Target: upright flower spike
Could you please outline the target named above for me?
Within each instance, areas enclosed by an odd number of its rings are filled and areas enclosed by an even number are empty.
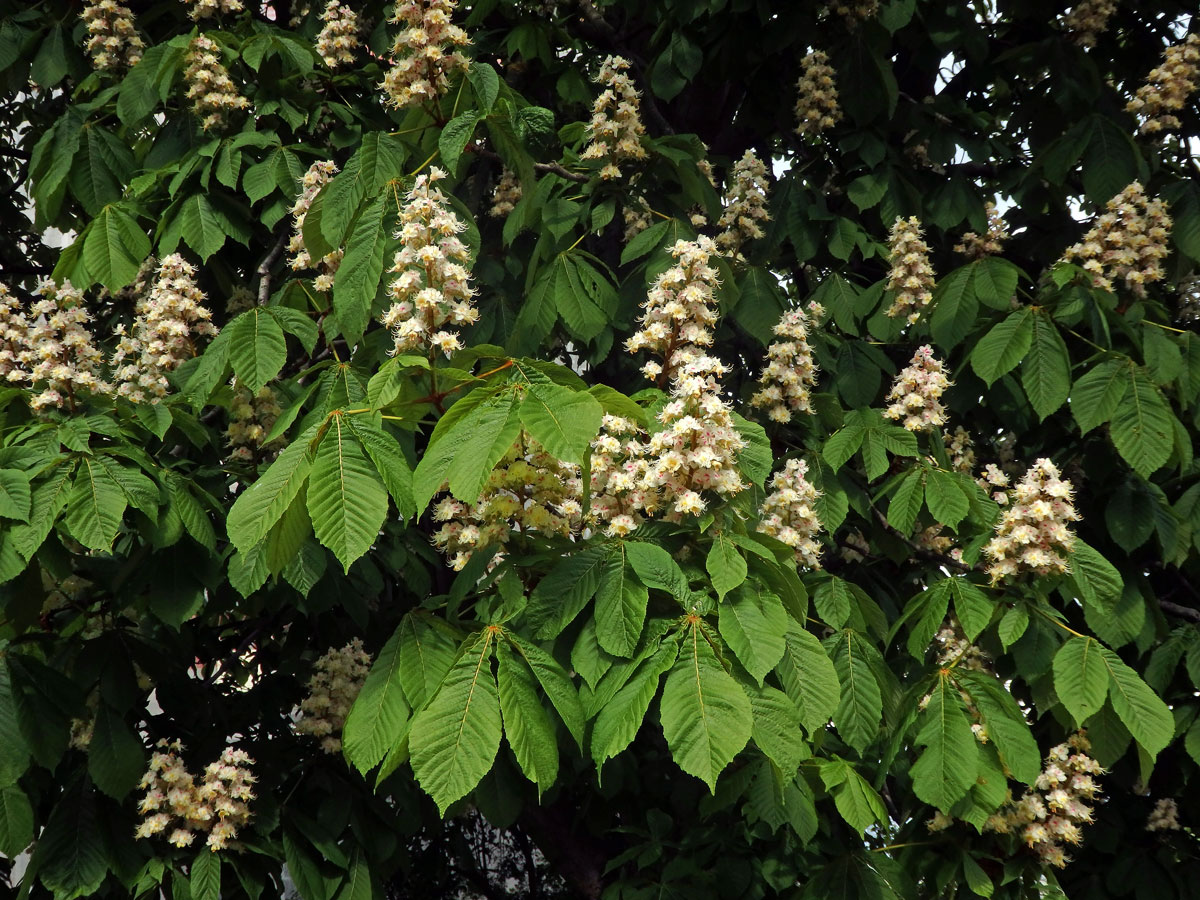
[[[809,322],[807,314],[801,308],[787,311],[773,328],[774,332],[780,339],[771,343],[768,349],[768,363],[758,378],[762,388],[751,396],[750,405],[757,408],[767,408],[769,419],[781,423],[790,422],[794,412],[813,413],[810,391],[816,383],[818,369],[813,360],[812,350],[807,341]]]
[[[28,334],[30,325],[19,300],[4,284],[0,283],[0,381],[16,383],[26,380],[27,374],[22,365],[21,355],[28,346]]]
[[[842,118],[842,112],[839,105],[834,70],[828,61],[825,51],[815,50],[805,56],[801,63],[802,73],[796,85],[797,97],[795,112],[798,134],[815,137],[824,131],[835,126]]]
[[[1179,819],[1178,803],[1173,798],[1160,798],[1156,803],[1147,820],[1145,829],[1152,832],[1161,831],[1177,831],[1183,829]]]
[[[331,70],[354,62],[354,52],[360,45],[358,34],[358,15],[351,7],[337,0],[329,0],[321,14],[322,28],[316,40],[316,49],[318,54]]]
[[[124,70],[132,67],[140,61],[145,45],[136,29],[131,11],[125,6],[113,0],[89,0],[81,14],[89,35],[85,48],[92,58],[93,66],[98,70]]]
[[[934,272],[929,261],[929,248],[921,236],[921,225],[916,217],[905,219],[898,217],[894,223],[889,236],[889,257],[891,268],[885,289],[895,291],[895,298],[885,314],[890,317],[904,316],[909,324],[914,324],[932,300],[932,292],[935,282]]]
[[[659,356],[663,362],[649,361],[641,368],[646,377],[661,384],[667,383],[683,363],[682,351],[711,346],[713,338],[711,330],[717,318],[714,293],[717,282],[717,271],[708,263],[718,249],[712,239],[702,235],[692,242],[679,240],[673,245],[670,252],[676,263],[657,277],[643,304],[644,312],[639,321],[640,329],[626,341],[626,349],[632,353],[645,349]]]
[[[879,10],[879,0],[835,0],[826,7],[828,13],[836,14],[842,17],[847,27],[851,30],[856,29],[860,23],[876,16]]]
[[[475,291],[471,285],[470,251],[458,236],[467,226],[451,211],[444,195],[434,184],[445,177],[445,172],[435,167],[426,175],[418,176],[400,213],[400,227],[397,235],[404,245],[395,255],[391,271],[399,275],[390,285],[389,292],[394,302],[381,321],[393,331],[396,353],[418,349],[449,354],[463,347],[457,334],[445,327],[475,323],[479,315],[473,301]]]
[[[211,321],[211,313],[205,305],[206,297],[194,282],[195,268],[178,254],[171,254],[161,260],[152,287],[138,300],[132,334],[126,334],[120,329],[118,346],[112,358],[117,394],[136,403],[145,402],[156,403],[167,394],[169,386],[167,375],[188,359],[196,355],[194,342],[197,337],[215,337],[217,330]]]
[[[1172,224],[1165,200],[1147,197],[1141,184],[1134,181],[1106,203],[1106,212],[1098,217],[1081,242],[1066,249],[1063,261],[1075,261],[1092,275],[1094,285],[1112,292],[1117,284],[1139,296],[1145,296],[1145,284],[1162,280],[1164,276],[1162,261],[1169,253],[1168,241]]]
[[[1117,4],[1116,0],[1082,0],[1062,19],[1062,24],[1074,42],[1086,48],[1094,47],[1098,36],[1107,30],[1109,18],[1116,12]]]
[[[69,405],[71,398],[87,394],[102,395],[111,393],[113,387],[101,378],[103,354],[95,345],[92,336],[84,326],[91,319],[84,306],[82,293],[67,281],[58,287],[53,281],[45,281],[36,289],[41,299],[33,305],[24,349],[18,357],[27,382],[36,393],[30,400],[31,408],[36,411]]]
[[[183,0],[184,5],[189,8],[188,14],[191,19],[196,20],[208,18],[220,14],[231,14],[240,12],[245,8],[240,0]]]
[[[784,468],[772,476],[771,489],[760,508],[760,521],[756,530],[773,537],[794,549],[797,565],[810,569],[820,569],[821,546],[815,537],[823,529],[814,507],[821,494],[806,478],[808,468],[805,460],[791,459],[786,462]]]
[[[765,235],[761,225],[768,221],[767,198],[769,190],[766,167],[757,157],[751,149],[747,149],[742,158],[734,164],[731,179],[724,198],[724,208],[717,227],[723,229],[716,239],[717,246],[728,255],[737,258],[744,242],[760,239]]]
[[[273,456],[279,440],[263,445],[273,426],[283,411],[279,404],[277,394],[268,386],[262,387],[257,393],[253,393],[239,384],[235,378],[232,382],[233,392],[229,413],[229,422],[225,432],[226,442],[230,448],[229,459],[241,461],[253,461],[257,453],[260,458]]]
[[[1178,130],[1182,125],[1176,113],[1185,108],[1188,98],[1197,88],[1200,71],[1200,34],[1192,33],[1182,42],[1165,48],[1163,63],[1149,72],[1145,84],[1138,89],[1135,97],[1126,105],[1126,111],[1135,114],[1140,120],[1139,131],[1143,134],[1153,134],[1168,130]]]
[[[515,173],[509,167],[504,167],[495,186],[492,197],[492,205],[489,211],[490,217],[505,218],[512,212],[522,195],[522,187]]]
[[[903,427],[910,431],[932,431],[940,428],[946,421],[946,411],[940,400],[942,394],[950,384],[944,372],[942,364],[934,355],[931,345],[923,345],[917,349],[909,365],[898,374],[887,396],[891,403],[884,413],[885,417],[894,420],[902,420]]]
[[[605,161],[599,173],[602,179],[609,180],[621,177],[619,164],[626,161],[646,159],[647,154],[640,141],[645,130],[640,118],[640,95],[627,72],[631,64],[620,56],[610,56],[605,58],[594,81],[605,88],[594,102],[592,116],[587,126],[588,145],[581,155],[581,159],[596,159]]]
[[[952,470],[958,472],[969,475],[974,471],[976,460],[973,440],[968,432],[961,426],[956,426],[954,432],[943,431],[943,442],[947,452]]]
[[[458,0],[399,0],[390,22],[402,26],[392,48],[393,63],[380,86],[385,94],[384,104],[399,109],[434,101],[448,90],[450,74],[468,69],[469,61],[459,49],[471,42],[462,28],[450,22]]]
[[[591,502],[587,522],[594,527],[602,527],[606,536],[626,536],[640,526],[648,516],[654,515],[659,506],[659,491],[645,484],[649,466],[643,432],[633,420],[606,414],[603,418],[601,432],[591,443]]]
[[[313,201],[323,186],[329,182],[338,171],[336,164],[330,160],[314,162],[303,176],[301,193],[292,207],[293,231],[288,247],[291,257],[289,264],[294,271],[317,269],[318,273],[314,280],[315,289],[322,292],[332,291],[336,272],[340,265],[343,255],[342,249],[334,249],[315,263],[304,244],[303,227],[307,213]]]
[[[314,672],[308,684],[308,694],[301,704],[301,714],[296,724],[296,732],[319,738],[322,751],[328,754],[340,753],[342,746],[340,734],[351,707],[360,692],[370,669],[371,655],[364,651],[361,639],[355,638],[343,647],[330,649],[318,659],[314,666]]]
[[[978,259],[1000,253],[1009,237],[1007,225],[999,213],[994,202],[988,201],[985,205],[988,227],[982,236],[972,232],[965,233],[960,242],[954,247],[954,251],[971,259]]]
[[[239,94],[227,70],[221,62],[220,46],[204,35],[199,35],[190,42],[186,55],[186,67],[184,75],[187,86],[187,98],[192,101],[193,111],[201,120],[202,130],[225,129],[232,114],[249,108],[249,101]]]
[[[1042,576],[1069,572],[1068,557],[1076,539],[1069,526],[1079,519],[1072,502],[1073,488],[1069,481],[1061,479],[1058,470],[1049,459],[1041,458],[1030,468],[1015,489],[1008,508],[1002,514],[995,527],[995,534],[983,550],[990,562],[988,571],[994,583],[1026,573]]]

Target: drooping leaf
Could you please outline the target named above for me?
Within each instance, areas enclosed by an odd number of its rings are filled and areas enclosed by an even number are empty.
[[[312,468],[307,495],[307,502],[315,535],[322,544],[330,549],[348,572],[352,563],[368,551],[373,544],[386,517],[388,508],[387,493],[377,471],[341,415],[334,415],[326,433],[318,446]]]
[[[718,608],[720,633],[743,666],[761,685],[766,675],[780,662],[786,647],[785,635],[790,622],[779,597],[752,581],[736,589]]]
[[[499,698],[503,721],[505,736],[524,774],[537,785],[539,796],[556,781],[559,767],[558,749],[552,724],[537,694],[536,681],[531,670],[516,655],[506,642],[500,641],[497,647],[498,667],[497,673]]]
[[[911,769],[915,793],[920,799],[942,810],[947,810],[968,791],[976,779],[978,748],[956,687],[951,684],[948,674],[940,674],[920,718],[921,724],[915,742],[925,747]]]
[[[226,525],[230,540],[243,554],[259,543],[283,515],[293,500],[306,483],[311,469],[313,456],[310,446],[320,426],[314,424],[285,448],[262,476],[237,498],[229,512]]]
[[[344,755],[359,772],[364,774],[379,763],[405,727],[410,711],[402,684],[401,661],[401,648],[405,626],[403,622],[380,651],[344,723],[342,737]]]
[[[603,564],[596,590],[595,633],[598,644],[605,651],[616,656],[631,657],[643,632],[648,601],[648,589],[633,576],[632,570],[626,564],[624,545],[608,556]]]
[[[1062,645],[1053,658],[1053,669],[1055,690],[1061,703],[1078,723],[1082,724],[1103,705],[1109,686],[1109,671],[1104,662],[1101,645],[1090,637],[1072,637]]]

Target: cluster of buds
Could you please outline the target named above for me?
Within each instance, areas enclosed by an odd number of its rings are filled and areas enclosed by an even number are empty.
[[[189,7],[188,16],[194,20],[198,20],[211,17],[220,14],[230,14],[240,12],[244,9],[242,0],[183,0],[184,4]]]
[[[987,570],[994,582],[1027,572],[1042,576],[1068,572],[1068,558],[1075,539],[1069,525],[1079,519],[1072,502],[1073,489],[1069,481],[1060,478],[1059,471],[1048,458],[1038,459],[1014,489],[1010,504],[996,524],[995,534],[983,550],[991,562]]]
[[[453,569],[461,571],[475,551],[495,547],[494,563],[502,557],[503,549],[514,533],[531,533],[566,537],[578,531],[582,513],[582,485],[578,467],[562,462],[527,435],[522,434],[492,471],[477,502],[467,505],[447,495],[434,506],[434,521],[446,523],[433,535],[434,544],[449,557]]]
[[[735,258],[739,258],[742,245],[747,241],[760,239],[765,235],[762,226],[769,218],[767,207],[767,197],[769,189],[766,166],[759,160],[752,150],[748,149],[740,160],[735,163],[732,170],[732,180],[725,193],[723,210],[717,226],[723,230],[716,238],[716,242],[723,252]]]
[[[354,10],[338,0],[329,0],[321,16],[322,28],[317,37],[316,46],[317,53],[331,70],[354,62],[354,52],[360,45],[358,34],[358,17]]]
[[[1099,216],[1081,241],[1065,250],[1063,259],[1067,261],[1078,260],[1080,265],[1092,275],[1094,286],[1113,292],[1116,281],[1139,296],[1144,296],[1146,283],[1162,280],[1164,276],[1162,261],[1170,252],[1167,244],[1172,223],[1164,200],[1147,198],[1141,183],[1133,182],[1106,203],[1106,213]]]
[[[967,639],[957,619],[950,617],[934,636],[934,647],[937,653],[937,664],[939,668],[952,666],[974,671],[991,671],[991,661],[980,648]]]
[[[89,0],[81,14],[88,32],[85,48],[92,58],[93,66],[98,70],[118,70],[130,68],[141,60],[145,44],[137,32],[131,11],[125,6],[113,0]]]
[[[894,300],[886,312],[887,317],[905,316],[908,324],[914,324],[931,301],[935,278],[929,259],[929,247],[922,238],[920,222],[916,217],[905,218],[897,217],[889,234],[889,251],[890,271],[885,290],[895,291]]]
[[[238,285],[233,288],[226,302],[225,312],[231,317],[256,306],[256,294],[242,285]]]
[[[264,442],[275,422],[282,413],[276,394],[269,386],[263,386],[256,394],[241,386],[235,378],[232,383],[233,393],[229,411],[229,422],[224,434],[230,449],[229,460],[250,461],[263,456],[262,450],[274,448],[276,441],[264,449]]]
[[[943,431],[943,442],[949,459],[951,470],[969,475],[974,471],[976,460],[973,440],[968,432],[961,426],[956,426],[953,432]]]
[[[1094,777],[1103,774],[1104,770],[1095,759],[1089,756],[1090,743],[1082,733],[1078,733],[1050,750],[1043,769],[1032,789],[1026,792],[1018,802],[1010,800],[984,823],[983,830],[1003,834],[1017,834],[1045,863],[1062,869],[1070,860],[1064,852],[1064,844],[1079,845],[1083,839],[1081,826],[1093,821],[1093,803],[1100,791]]]
[[[876,16],[879,9],[879,0],[853,0],[853,2],[846,2],[846,0],[836,0],[827,6],[827,12],[841,16],[849,29],[854,30],[861,22]]]
[[[781,423],[790,423],[794,412],[812,413],[810,390],[816,383],[818,370],[813,360],[812,350],[807,341],[810,319],[803,309],[794,309],[785,313],[773,329],[780,340],[773,341],[768,348],[768,362],[759,379],[762,388],[751,396],[750,405],[757,408],[766,407],[770,420]]]
[[[446,325],[473,324],[480,316],[473,302],[475,291],[471,285],[469,249],[458,236],[467,226],[450,210],[447,198],[433,184],[447,174],[434,166],[428,173],[417,178],[400,213],[400,226],[397,235],[404,245],[396,254],[390,271],[399,274],[390,285],[389,292],[394,302],[381,321],[393,331],[396,353],[426,347],[431,354],[440,351],[448,356],[462,347],[457,333],[446,329]]]
[[[315,263],[305,245],[303,234],[303,226],[310,206],[318,193],[338,172],[338,166],[331,160],[313,162],[302,178],[302,189],[291,210],[293,218],[293,232],[288,245],[288,250],[292,254],[289,265],[296,272],[314,268],[319,271],[314,281],[314,289],[323,292],[332,291],[336,271],[340,265],[343,254],[342,249],[334,249]]]
[[[599,173],[603,180],[619,178],[621,174],[618,164],[625,161],[646,159],[647,154],[640,141],[645,129],[640,117],[640,96],[627,72],[631,64],[620,56],[610,56],[605,58],[594,81],[605,88],[594,102],[591,119],[587,125],[588,144],[581,155],[581,159],[595,159],[605,161]]]
[[[797,95],[795,114],[797,121],[797,134],[815,136],[837,124],[842,117],[835,80],[835,71],[829,63],[825,51],[815,50],[805,56],[801,63],[802,73],[796,85]]]
[[[450,74],[468,69],[469,61],[458,48],[468,45],[470,39],[462,28],[450,22],[458,0],[399,0],[390,22],[403,26],[392,47],[393,65],[386,74],[381,86],[386,95],[385,104],[401,109],[434,101],[448,90]]]
[[[601,432],[592,442],[590,485],[591,501],[588,518],[589,525],[603,526],[605,535],[623,537],[632,532],[657,511],[659,503],[659,491],[645,485],[649,466],[641,430],[634,420],[606,414],[603,418]]]
[[[911,542],[918,548],[940,554],[961,561],[962,557],[962,551],[953,538],[944,534],[945,526],[939,523],[919,530],[911,536]]]
[[[623,208],[624,240],[627,244],[638,234],[649,228],[653,222],[653,212],[644,197],[638,196],[632,198]]]
[[[1178,807],[1175,800],[1170,798],[1162,798],[1157,801],[1147,820],[1145,827],[1147,831],[1175,831],[1183,829],[1178,817]]]
[[[191,846],[197,834],[207,834],[206,845],[214,852],[225,848],[250,819],[248,802],[254,798],[252,786],[256,780],[250,769],[254,762],[243,750],[226,747],[219,758],[205,768],[202,780],[198,785],[179,755],[184,749],[179,741],[160,740],[140,785],[146,792],[139,805],[139,812],[146,817],[135,831],[135,838],[144,839],[171,830],[167,841],[177,847]]]
[[[805,460],[791,459],[786,462],[784,468],[772,476],[770,490],[759,510],[760,520],[756,530],[780,541],[793,549],[797,565],[810,569],[820,569],[821,547],[815,536],[823,529],[814,507],[821,493],[806,479],[808,468]]]
[[[640,322],[641,328],[625,342],[626,349],[632,353],[645,349],[661,357],[664,362],[650,361],[643,365],[642,372],[648,378],[664,385],[673,376],[683,362],[685,351],[711,346],[713,339],[712,328],[717,318],[714,293],[717,282],[717,271],[708,263],[717,250],[711,238],[701,235],[694,242],[679,240],[671,247],[670,252],[676,263],[658,276],[648,292]]]
[[[1086,48],[1094,47],[1098,36],[1107,30],[1109,18],[1115,13],[1117,6],[1116,0],[1081,0],[1062,20],[1063,26],[1074,42]]]
[[[195,282],[195,268],[178,254],[171,254],[161,260],[152,287],[138,300],[132,334],[126,334],[122,326],[117,328],[118,345],[112,359],[117,394],[135,403],[146,402],[155,403],[167,394],[169,386],[167,374],[195,355],[194,339],[199,336],[214,337],[218,331],[211,321],[211,313],[204,305],[206,298]]]
[[[490,217],[505,218],[512,212],[522,196],[522,188],[519,180],[515,173],[506,166],[502,170],[493,192],[492,199],[492,205],[489,211]]]
[[[321,739],[320,748],[327,754],[340,753],[342,742],[338,736],[370,670],[371,656],[363,650],[361,639],[355,638],[345,646],[328,650],[315,664],[313,674],[308,685],[308,696],[301,702],[301,714],[295,726],[297,731]]]
[[[201,120],[202,130],[207,131],[226,127],[231,113],[249,108],[249,101],[239,94],[227,70],[221,61],[221,51],[218,44],[204,35],[199,35],[190,42],[186,56],[185,80],[188,86],[186,96],[192,103],[194,112]]]
[[[84,326],[90,319],[83,302],[83,294],[67,281],[58,287],[53,281],[44,281],[36,290],[41,299],[32,306],[32,315],[22,324],[16,319],[5,329],[14,336],[22,333],[22,348],[17,357],[19,367],[8,371],[7,380],[27,383],[35,393],[29,402],[34,411],[73,405],[73,400],[81,394],[103,395],[111,393],[113,387],[101,378],[103,355]]]
[[[1000,253],[1009,237],[1008,229],[994,202],[989,201],[985,204],[988,226],[986,232],[982,235],[972,232],[965,233],[960,242],[954,246],[954,251],[971,259],[978,259]]]
[[[1200,34],[1192,33],[1181,43],[1169,46],[1165,51],[1163,63],[1150,72],[1144,85],[1137,90],[1136,95],[1126,106],[1126,111],[1135,114],[1140,120],[1139,130],[1143,135],[1181,128],[1181,123],[1176,113],[1184,109],[1188,98],[1197,89],[1197,79],[1200,74]]]
[[[990,494],[994,502],[1001,506],[1006,506],[1008,502],[1008,490],[1010,483],[1010,478],[997,464],[989,463],[985,466],[983,474],[976,479],[977,482],[982,489]]]
[[[945,389],[951,385],[944,372],[942,363],[934,357],[932,347],[924,344],[917,349],[909,365],[898,374],[886,398],[891,403],[883,414],[889,419],[902,421],[903,427],[910,432],[931,431],[939,428],[946,423],[946,411],[940,399]]]

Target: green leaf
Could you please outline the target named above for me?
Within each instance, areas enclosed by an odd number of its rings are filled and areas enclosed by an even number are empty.
[[[486,402],[464,418],[452,434],[461,442],[452,448],[453,456],[445,472],[450,491],[458,500],[475,504],[494,468],[516,440],[520,431],[517,401],[512,395],[503,395],[496,403]],[[419,479],[414,476],[414,488]]]
[[[742,685],[751,702],[753,717],[752,737],[755,743],[778,767],[786,776],[795,773],[801,762],[809,756],[809,749],[801,736],[802,723],[798,711],[787,695],[775,688],[768,686]]]
[[[344,755],[359,772],[365,774],[379,763],[404,730],[411,712],[405,699],[401,671],[401,645],[406,625],[412,617],[407,617],[380,651],[344,723],[342,739]]]
[[[578,392],[550,382],[534,381],[526,390],[520,408],[520,420],[531,436],[553,455],[567,462],[581,463],[591,442],[599,433],[603,411],[601,404],[587,392]]]
[[[220,900],[221,882],[221,859],[220,855],[206,847],[202,847],[190,868],[189,885],[191,893],[191,900]]]
[[[832,794],[839,813],[854,830],[861,833],[873,824],[887,822],[888,816],[880,796],[863,777],[845,760],[836,758],[820,766],[820,775],[827,788]]]
[[[717,533],[706,557],[706,568],[719,601],[744,582],[747,575],[747,565],[745,559],[734,543],[723,533]]]
[[[579,553],[562,558],[538,584],[531,594],[528,612],[538,638],[554,638],[579,614],[598,589],[609,554],[602,547],[590,547]]]
[[[263,539],[271,528],[278,522],[307,481],[312,465],[311,443],[321,426],[314,424],[284,449],[266,471],[237,498],[229,512],[226,525],[230,540],[241,552],[246,553]]]
[[[108,872],[109,863],[104,846],[102,831],[97,820],[93,792],[81,778],[59,798],[37,843],[33,863],[44,886],[54,892],[55,900],[72,900],[76,898],[94,896]]]
[[[96,711],[92,738],[88,746],[88,772],[99,790],[120,801],[136,786],[145,770],[145,759],[142,743],[120,716],[106,704],[101,703]]]
[[[377,472],[341,415],[333,415],[328,429],[317,450],[312,469],[307,496],[307,504],[316,538],[332,551],[348,573],[352,563],[366,553],[374,542],[387,516],[388,495]]]
[[[342,888],[337,895],[336,900],[374,900],[378,896],[368,861],[361,850],[356,850],[354,854]]]
[[[499,93],[500,87],[500,79],[494,68],[489,64],[476,61],[472,61],[467,74],[475,93],[479,110],[484,114],[491,112]]]
[[[498,689],[505,736],[524,774],[537,785],[539,796],[556,782],[559,766],[559,754],[553,727],[537,693],[536,682],[530,669],[519,660],[506,642],[499,642],[497,647],[498,663]]]
[[[87,548],[104,552],[110,549],[120,528],[127,503],[126,496],[120,485],[107,470],[94,459],[85,457],[81,461],[70,492],[67,497],[67,507],[64,521],[72,536]]]
[[[716,780],[720,773],[752,737],[753,717],[750,702],[740,685],[722,668],[698,620],[685,631],[679,656],[667,677],[660,702],[660,712],[664,734],[673,758],[682,770],[700,779],[715,793]]]
[[[733,319],[764,346],[769,345],[775,337],[773,330],[785,310],[785,302],[776,278],[771,272],[761,267],[748,267],[738,284],[740,299],[733,311]]]
[[[31,498],[30,478],[25,472],[14,469],[0,469],[0,517],[11,519],[22,522],[28,522],[31,510]]]
[[[1070,404],[1072,413],[1083,434],[1110,420],[1119,407],[1131,384],[1129,376],[1130,366],[1129,360],[1105,360],[1090,370],[1076,381],[1071,391]]]
[[[822,452],[822,456],[835,472],[842,467],[859,448],[862,444],[866,431],[861,425],[850,425],[835,432],[826,442]]]
[[[964,577],[953,577],[945,580],[953,597],[956,615],[968,640],[973,642],[990,622],[994,609],[994,605],[979,587]]]
[[[1097,644],[1100,660],[1107,671],[1108,690],[1114,711],[1133,737],[1152,759],[1170,743],[1174,736],[1175,726],[1173,717],[1169,708],[1140,677],[1137,672],[1124,663],[1116,653]]]
[[[27,797],[20,787],[15,785],[7,785],[0,789],[0,853],[9,859],[17,858],[29,845],[33,838],[33,810]]]
[[[456,172],[458,164],[466,146],[471,140],[480,117],[479,110],[469,110],[448,121],[441,131],[438,142],[439,153],[448,172],[453,176]]]
[[[402,519],[407,519],[417,514],[413,496],[413,473],[396,440],[382,430],[356,417],[345,419],[353,434],[360,442],[375,466]]]
[[[591,756],[599,769],[606,760],[615,756],[626,748],[637,735],[652,700],[657,692],[661,676],[675,664],[679,651],[679,643],[669,640],[649,658],[643,661],[629,679],[602,708],[596,719],[591,738]]]
[[[1165,464],[1171,454],[1173,443],[1172,414],[1170,408],[1157,387],[1139,372],[1133,374],[1130,390],[1113,415],[1110,427],[1111,438],[1119,453],[1136,472],[1146,478]]]
[[[507,638],[524,660],[577,744],[582,750],[585,718],[581,702],[570,677],[550,654],[510,631],[506,633]]]
[[[229,219],[218,211],[204,194],[196,193],[184,200],[176,215],[180,236],[205,262],[224,246],[229,229]]]
[[[987,257],[971,264],[975,274],[973,286],[977,297],[983,304],[998,310],[1007,310],[1011,308],[1019,277],[1019,271],[1012,263],[998,257]]]
[[[419,784],[434,800],[443,816],[451,804],[471,791],[491,768],[500,744],[502,724],[497,683],[491,669],[493,630],[487,629],[469,639],[460,658],[450,670],[437,693],[426,708],[416,715],[411,726],[409,739],[412,768]]]
[[[1016,700],[1000,681],[988,673],[957,668],[952,672],[956,682],[970,694],[972,704],[978,709],[989,738],[995,745],[1004,764],[1013,778],[1026,784],[1033,784],[1041,770],[1041,753],[1023,713]]]
[[[970,508],[970,500],[953,474],[940,469],[930,469],[927,474],[925,488],[925,499],[930,511],[936,520],[952,528],[957,528],[962,519],[966,517]]]
[[[845,625],[851,616],[852,608],[852,596],[846,582],[835,576],[822,583],[815,593],[813,598],[815,607],[822,620],[832,628],[837,629]]]
[[[788,616],[779,597],[763,589],[754,581],[737,588],[718,608],[720,633],[743,666],[761,685],[765,677],[782,659],[786,646],[785,634],[789,624]]]
[[[1066,401],[1071,388],[1070,373],[1070,361],[1067,348],[1057,328],[1048,316],[1038,313],[1033,316],[1033,334],[1030,349],[1022,364],[1021,381],[1031,404],[1042,421],[1059,408]]]
[[[1069,555],[1069,575],[1076,588],[1077,595],[1086,603],[1107,610],[1120,599],[1123,588],[1123,580],[1118,570],[1096,550],[1080,539],[1076,538]]]
[[[133,281],[143,260],[150,255],[150,241],[132,217],[117,206],[110,205],[104,207],[88,228],[83,247],[83,258],[90,278],[114,293]]]
[[[919,514],[924,498],[924,473],[920,468],[914,468],[906,474],[898,486],[890,501],[887,514],[888,524],[904,535],[910,534]]]
[[[635,235],[623,248],[620,257],[620,264],[623,266],[646,255],[658,247],[666,236],[671,223],[667,221],[661,221],[652,225]]]
[[[399,627],[399,667],[398,674],[402,688],[409,704],[414,709],[419,709],[438,689],[456,658],[457,644],[442,628],[437,627],[431,620],[416,612],[410,612],[403,618]]]
[[[5,660],[0,659],[0,785],[6,786],[14,784],[28,769],[30,750],[20,728],[10,668]]]
[[[1081,171],[1084,189],[1089,199],[1096,203],[1105,203],[1138,177],[1138,151],[1130,136],[1119,126],[1108,117],[1096,113],[1091,116],[1093,126],[1083,154]]]
[[[686,603],[690,596],[690,591],[686,577],[676,561],[660,546],[643,542],[629,542],[624,545],[628,561],[639,578],[646,586],[668,592],[682,603]]]
[[[911,768],[914,790],[918,798],[944,811],[966,794],[976,780],[978,748],[972,730],[956,688],[951,685],[948,673],[941,673],[932,691],[927,705],[920,717],[921,725],[915,739],[917,744],[926,747]]]
[[[596,590],[595,633],[597,642],[604,651],[623,658],[632,656],[642,635],[648,601],[648,589],[635,578],[626,564],[624,545],[618,545],[617,549],[605,558]]]
[[[979,307],[975,285],[976,268],[972,264],[952,271],[937,284],[934,293],[934,307],[930,322],[931,331],[935,341],[945,349],[952,349],[964,339],[973,327],[978,315]]]
[[[827,724],[840,702],[841,694],[837,670],[819,640],[795,622],[789,620],[785,634],[785,651],[776,669],[786,693],[799,710],[804,728],[813,735]]]
[[[1033,312],[1028,308],[1023,308],[1011,314],[991,329],[977,344],[970,357],[972,368],[989,386],[1016,366],[1029,350],[1033,336]]]
[[[874,741],[879,729],[882,716],[882,697],[879,685],[863,652],[854,632],[848,630],[829,639],[834,648],[833,661],[841,687],[841,697],[833,716],[834,722],[846,743],[861,753]]]
[[[1078,723],[1082,724],[1102,706],[1109,689],[1109,671],[1106,667],[1102,653],[1103,648],[1095,639],[1084,637],[1073,637],[1066,641],[1055,655],[1053,661],[1054,687],[1060,702]]]
[[[369,323],[372,304],[377,294],[384,269],[385,248],[388,242],[388,223],[393,207],[389,205],[389,195],[385,192],[376,198],[363,209],[355,221],[347,241],[345,252],[334,279],[332,303],[337,327],[351,344],[358,342]]]
[[[286,361],[286,342],[284,333],[277,320],[264,309],[254,308],[243,313],[226,328],[229,333],[229,358],[235,374],[243,386],[253,393],[257,392],[277,375]]]

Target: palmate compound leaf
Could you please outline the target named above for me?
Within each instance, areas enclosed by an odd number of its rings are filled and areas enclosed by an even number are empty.
[[[315,535],[322,544],[331,549],[348,573],[351,564],[371,548],[387,515],[388,494],[378,473],[341,414],[335,414],[317,450],[311,473],[307,501]]]
[[[243,553],[249,552],[281,518],[307,481],[312,465],[311,444],[321,426],[315,423],[284,449],[266,471],[238,497],[230,510],[226,523],[229,538],[236,548]]]
[[[437,693],[426,707],[413,718],[409,735],[411,766],[419,784],[434,800],[443,816],[450,805],[470,792],[491,768],[500,744],[502,725],[498,687],[490,666],[497,629],[490,627],[468,639],[461,656],[450,670]]]
[[[1102,657],[1102,646],[1092,638],[1079,636],[1071,638],[1065,642],[1055,655],[1052,663],[1055,690],[1060,702],[1078,723],[1082,724],[1103,706],[1109,685],[1109,672]]]
[[[699,778],[714,792],[718,776],[750,739],[753,725],[753,716],[750,702],[741,686],[722,666],[699,619],[689,619],[685,626],[679,657],[669,673],[663,688],[660,709],[663,731],[675,762],[686,772]]]
[[[915,742],[925,748],[911,769],[915,793],[922,800],[945,812],[976,783],[978,747],[957,689],[950,681],[949,673],[943,672],[939,676],[920,719],[921,723]]]

